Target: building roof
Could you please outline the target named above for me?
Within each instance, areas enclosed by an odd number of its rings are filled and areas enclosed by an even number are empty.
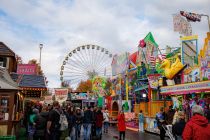
[[[3,56],[14,56],[15,58],[15,53],[6,45],[2,42],[0,42],[0,55]]]
[[[24,75],[24,74],[22,75],[14,73],[12,73],[11,76],[13,80],[17,82],[19,87],[22,88],[47,88],[46,85],[45,77],[40,75]]]
[[[7,70],[5,69],[7,68],[1,67],[0,68],[0,89],[18,89],[18,87],[17,83],[14,82],[10,76]]]

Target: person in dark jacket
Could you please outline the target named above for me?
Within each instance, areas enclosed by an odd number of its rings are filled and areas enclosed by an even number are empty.
[[[210,124],[209,124],[207,119],[204,116],[204,112],[202,107],[198,105],[194,105],[192,108],[192,111],[193,115],[191,119],[187,123],[184,129],[183,134],[182,133],[183,140],[209,140],[210,138]]]
[[[37,113],[34,119],[35,131],[33,138],[33,140],[45,140],[45,135],[47,123],[47,119],[46,115],[45,117],[46,113],[41,113],[43,112],[39,113],[37,111]]]
[[[75,113],[76,119],[76,127],[75,125],[76,131],[76,140],[80,137],[81,127],[83,117],[81,113],[81,109],[79,108],[76,109],[76,115]]]
[[[179,111],[178,114],[178,121],[176,122],[175,123],[172,127],[172,132],[175,137],[175,140],[181,140],[182,138],[182,134],[184,130],[186,122],[185,121],[185,113],[183,111]]]
[[[91,108],[89,105],[88,109],[84,112],[83,124],[84,132],[84,140],[89,140],[91,132],[91,128],[93,120],[93,111],[92,113]]]
[[[71,140],[75,140],[76,136],[75,135],[76,128],[75,130],[76,124],[76,118],[74,108],[72,105],[67,111],[67,116],[68,124],[69,132],[69,136]]]
[[[103,117],[103,112],[102,114],[101,109],[99,109],[96,114],[96,121],[95,126],[96,124],[96,134],[97,138],[100,138],[101,140],[102,131]]]
[[[54,101],[53,104],[53,108],[49,113],[48,121],[47,124],[47,128],[48,138],[51,140],[59,140],[60,138],[60,123],[59,125],[60,117],[60,112],[59,110],[60,106],[58,101]]]
[[[175,110],[174,110],[172,105],[168,107],[170,108],[169,109],[167,113],[166,114],[166,120],[167,124],[172,124],[174,115],[175,114]]]
[[[166,123],[165,118],[166,120],[166,116],[164,110],[164,109],[162,106],[160,109],[160,113],[159,111],[156,115],[157,125],[160,131],[160,139],[163,140],[165,139],[165,133],[166,133],[163,127],[163,125],[167,124]]]

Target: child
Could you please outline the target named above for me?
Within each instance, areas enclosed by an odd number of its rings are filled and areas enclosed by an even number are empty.
[[[139,132],[144,132],[144,116],[142,110],[140,110],[138,118],[139,118]]]

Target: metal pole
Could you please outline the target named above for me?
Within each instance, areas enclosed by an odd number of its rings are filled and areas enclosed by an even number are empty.
[[[41,53],[43,46],[43,44],[39,44],[40,52],[40,56],[39,61],[41,67]]]
[[[206,16],[208,21],[209,33],[210,31],[210,24],[209,15],[201,14],[199,15],[202,16]]]

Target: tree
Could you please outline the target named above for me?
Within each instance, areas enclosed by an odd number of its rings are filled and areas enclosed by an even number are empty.
[[[88,81],[81,81],[78,86],[76,90],[78,92],[87,92],[87,91],[91,92],[92,90],[92,81],[90,80],[86,80]]]

